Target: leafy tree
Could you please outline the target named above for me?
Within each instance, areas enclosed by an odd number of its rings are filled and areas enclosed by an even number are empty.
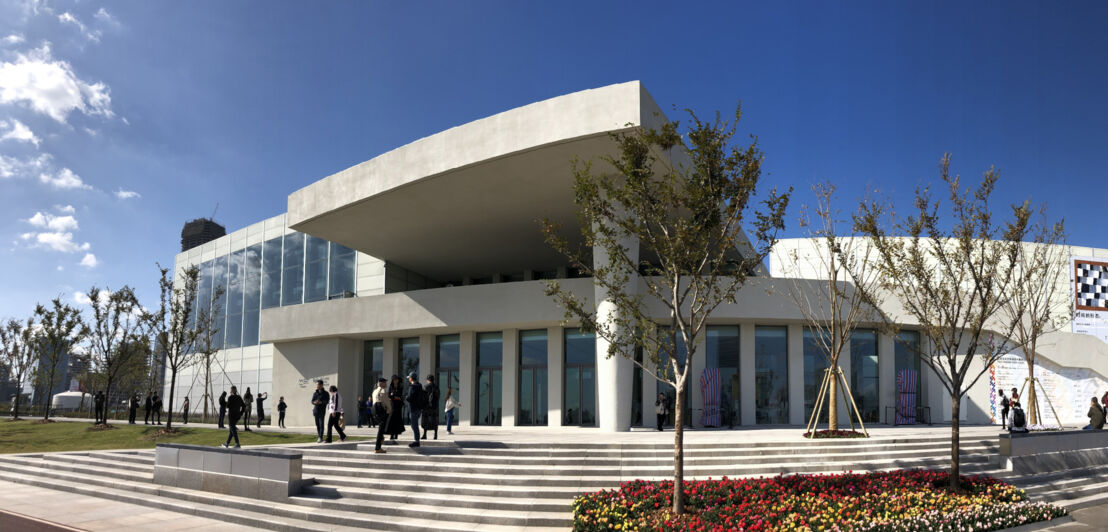
[[[950,175],[948,153],[940,163],[940,177],[948,196],[950,217],[946,221],[938,214],[941,202],[932,198],[930,188],[916,189],[913,213],[899,222],[888,206],[876,201],[864,200],[855,218],[856,230],[871,238],[876,251],[875,262],[882,279],[881,288],[899,303],[909,319],[885,314],[885,330],[894,334],[901,322],[915,321],[929,346],[920,350],[919,357],[944,386],[951,400],[951,491],[959,491],[960,452],[959,441],[961,399],[998,358],[1010,350],[1013,322],[997,318],[1014,286],[1020,281],[1018,268],[1020,243],[1028,234],[1031,211],[1027,203],[1012,206],[1009,220],[996,222],[989,200],[999,176],[993,168],[985,172],[981,183],[974,189],[964,188],[959,177]]]
[[[34,345],[38,355],[39,364],[36,374],[36,382],[44,392],[43,405],[43,420],[49,420],[51,395],[59,377],[58,372],[59,366],[87,334],[87,330],[79,310],[67,304],[63,304],[59,297],[54,297],[49,308],[40,304],[36,306],[34,315],[37,322]]]
[[[690,125],[682,132],[678,123],[668,122],[659,129],[635,128],[611,135],[619,154],[601,158],[605,168],[598,172],[591,163],[574,162],[574,192],[584,249],[558,234],[559,226],[548,220],[543,222],[548,244],[568,257],[574,268],[592,277],[597,297],[595,306],[553,281],[545,292],[564,308],[566,321],[579,321],[582,328],[608,344],[607,357],[622,356],[631,360],[648,375],[676,389],[674,452],[674,513],[683,513],[683,457],[684,401],[692,360],[709,317],[720,304],[735,302],[737,292],[762,264],[782,227],[789,195],[772,191],[762,202],[762,210],[753,213],[763,157],[753,138],[749,145],[739,146],[732,141],[742,111],[738,108],[733,122],[716,115],[714,121],[703,122],[689,110]],[[747,240],[742,224],[751,213],[754,241]],[[635,361],[634,350],[642,347],[644,360]],[[650,310],[659,305],[666,310],[662,317]],[[680,356],[679,341],[687,347],[687,356]],[[659,328],[658,318],[667,324]]]
[[[14,399],[12,413],[13,419],[19,419],[19,409],[24,387],[34,367],[34,323],[33,318],[28,318],[25,323],[11,318],[0,326],[0,360],[13,383],[16,385],[16,394]]]
[[[176,286],[170,275],[170,270],[159,265],[160,306],[156,312],[147,316],[150,325],[155,349],[159,351],[165,368],[170,372],[170,391],[167,404],[169,413],[165,430],[171,430],[173,406],[175,396],[178,372],[196,362],[197,353],[197,340],[209,321],[194,315],[199,279],[199,268],[195,266],[184,269]]]
[[[113,293],[93,286],[88,293],[92,314],[87,337],[87,350],[104,386],[105,397],[110,400],[113,387],[122,373],[131,363],[134,356],[141,356],[144,350],[136,347],[146,340],[143,329],[143,311],[131,287],[126,286]]]

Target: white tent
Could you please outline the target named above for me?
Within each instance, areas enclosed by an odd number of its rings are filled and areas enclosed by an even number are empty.
[[[91,394],[87,394],[75,391],[56,393],[52,398],[51,406],[53,410],[76,410],[81,403],[83,395],[88,405],[91,400]]]

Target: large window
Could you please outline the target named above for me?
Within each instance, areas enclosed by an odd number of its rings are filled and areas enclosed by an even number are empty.
[[[304,271],[304,233],[293,233],[284,236],[282,291],[281,305],[285,306],[303,303]]]
[[[913,423],[916,419],[917,408],[922,405],[920,390],[921,379],[920,378],[921,362],[919,354],[920,348],[920,334],[916,331],[901,331],[897,336],[895,343],[895,350],[894,357],[897,423]]]
[[[373,392],[377,387],[377,380],[382,377],[387,378],[383,376],[383,360],[384,356],[383,341],[379,340],[373,340],[364,342],[363,365],[363,374],[362,383],[363,397],[370,397]]]
[[[877,342],[876,332],[872,330],[854,330],[851,335],[851,387],[855,403],[860,411],[863,422],[877,422],[879,417],[879,380]]]
[[[707,368],[718,368],[720,379],[720,406],[721,426],[732,427],[741,423],[740,416],[739,333],[739,326],[709,326],[707,330],[706,355]]]
[[[824,343],[829,341],[824,333],[806,328],[803,334],[803,365],[805,413],[804,417],[806,424],[811,418],[826,371],[829,366],[829,362],[818,335],[824,334]],[[825,403],[820,417],[826,416],[830,406]]]
[[[519,369],[520,373],[519,388],[519,414],[517,418],[517,425],[548,425],[547,410],[548,389],[547,380],[547,330],[539,330],[519,331]]]
[[[788,353],[787,344],[788,336],[786,327],[756,327],[755,332],[755,421],[759,424],[788,424],[789,401],[788,388]]]
[[[213,288],[212,315],[216,323],[222,324],[227,314],[227,292],[228,288],[227,277],[227,272],[228,256],[217,257],[213,262]],[[212,335],[213,339],[213,345],[218,348],[222,348],[224,343],[225,333],[225,327],[221,326],[217,326],[218,330]]]
[[[564,367],[564,393],[563,424],[569,426],[593,426],[597,424],[596,415],[595,336],[591,333],[585,333],[576,328],[567,328],[564,332],[565,362]]]
[[[243,271],[245,250],[240,250],[229,255],[227,282],[227,309],[225,331],[225,348],[233,348],[241,346],[241,340],[243,313],[244,275]]]
[[[262,283],[261,287],[262,293],[262,308],[271,308],[280,306],[281,302],[282,245],[282,238],[278,237],[264,242],[262,268]]]
[[[494,332],[477,334],[477,371],[476,410],[474,414],[474,424],[481,425],[501,425],[502,363],[503,354],[502,333]]]
[[[244,274],[245,278],[244,289],[244,304],[242,338],[242,346],[248,346],[257,345],[259,340],[260,293],[261,265],[261,259],[262,245],[249,246],[245,251],[244,262]]]
[[[329,299],[346,297],[355,293],[355,263],[356,259],[354,250],[335,243],[330,243],[329,285]]]
[[[304,289],[304,299],[305,303],[325,300],[327,296],[327,278],[328,272],[327,261],[329,250],[329,245],[328,241],[309,235],[306,239],[306,259]]]
[[[459,335],[444,335],[436,337],[436,363],[435,363],[437,379],[436,383],[439,389],[439,403],[438,408],[440,424],[445,424],[445,416],[441,415],[444,411],[445,401],[448,389],[452,390],[456,402],[459,398],[460,379],[459,375],[460,359],[460,342]]]

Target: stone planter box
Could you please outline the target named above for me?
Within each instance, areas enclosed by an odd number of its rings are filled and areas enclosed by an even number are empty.
[[[288,497],[299,493],[302,487],[302,454],[296,451],[279,449],[257,450],[233,449],[181,444],[158,444],[156,448],[154,476],[155,483],[169,486],[272,501],[283,501]]]
[[[1069,430],[1018,434],[1001,434],[999,440],[999,453],[1009,469],[1022,474],[1043,473],[1100,466],[1108,461],[1108,431]]]

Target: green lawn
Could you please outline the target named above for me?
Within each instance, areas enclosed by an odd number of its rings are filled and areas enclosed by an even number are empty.
[[[4,419],[0,421],[0,454],[11,453],[120,449],[153,448],[158,443],[180,443],[216,446],[226,441],[227,430],[173,427],[183,432],[173,436],[163,436],[154,441],[153,434],[163,427],[140,425],[129,425],[125,422],[112,423],[113,429],[105,430],[91,430],[91,423],[77,422],[57,422],[42,424],[35,420],[12,421]],[[239,437],[242,445],[307,443],[315,441],[315,435],[266,432],[246,432],[239,430]]]

